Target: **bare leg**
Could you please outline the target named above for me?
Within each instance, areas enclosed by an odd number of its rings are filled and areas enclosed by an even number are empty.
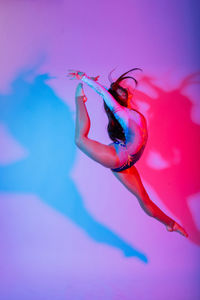
[[[84,101],[84,93],[82,88],[82,84],[78,84],[76,92],[76,119],[75,140],[80,149],[84,152],[90,157],[104,166],[111,168],[116,168],[115,164],[118,159],[116,153],[112,147],[98,143],[87,138],[89,132],[90,126],[90,121],[89,117]],[[138,198],[140,205],[143,209],[149,216],[153,217],[165,225],[168,231],[176,231],[180,233],[185,236],[188,236],[184,229],[178,224],[159,209],[157,205],[151,201],[142,183],[138,172],[135,165],[128,169],[121,172],[112,172],[123,184],[126,188]]]
[[[76,91],[76,119],[75,138],[75,142],[78,148],[83,152],[89,157],[99,163],[105,167],[110,168],[118,168],[121,163],[117,153],[114,146],[110,145],[106,145],[92,139],[88,138],[88,134],[90,129],[90,120],[85,103],[86,98],[83,91],[82,84],[78,84]]]
[[[187,237],[188,236],[184,229],[177,223],[172,219],[165,214],[156,204],[152,202],[147,193],[143,185],[139,174],[135,166],[132,166],[132,167],[128,169],[121,172],[112,172],[128,190],[136,196],[139,201],[140,205],[143,209],[149,216],[153,217],[165,225],[168,231],[176,231],[183,235]]]
[[[90,120],[85,104],[84,99],[86,99],[86,96],[84,96],[83,88],[81,83],[79,83],[76,90],[75,100],[76,102],[76,118],[75,137],[75,141],[79,141],[82,137],[87,137],[88,134],[90,129]]]

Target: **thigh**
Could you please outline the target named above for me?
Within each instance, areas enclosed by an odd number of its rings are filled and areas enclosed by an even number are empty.
[[[82,151],[89,157],[104,166],[108,168],[117,168],[122,165],[127,158],[127,157],[123,156],[122,158],[122,152],[118,151],[117,150],[113,145],[114,144],[106,145],[91,139],[87,137],[85,137],[80,140],[77,144],[77,145],[80,149]]]
[[[140,176],[139,173],[136,168],[134,164],[133,166],[123,171],[118,172],[112,171],[112,172],[117,179],[132,193],[137,197],[140,198],[145,196],[146,192],[144,187]]]

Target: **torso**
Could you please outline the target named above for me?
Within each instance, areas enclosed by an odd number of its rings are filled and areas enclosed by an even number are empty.
[[[145,117],[139,112],[135,110],[131,109],[132,110],[128,109],[129,118],[128,121],[128,126],[126,132],[126,141],[125,143],[121,142],[114,142],[109,145],[114,147],[119,157],[121,165],[125,163],[133,156],[141,150],[141,148],[144,148],[147,141],[148,137],[147,125]]]
[[[145,117],[139,112],[135,110],[131,109],[133,110],[129,110],[129,115],[130,117],[128,123],[128,129],[126,137],[126,144],[128,153],[131,155],[135,153],[140,149],[142,145],[146,144],[146,143],[148,136],[147,125]]]

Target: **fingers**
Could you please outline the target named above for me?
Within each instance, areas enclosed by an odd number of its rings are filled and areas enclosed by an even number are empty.
[[[68,69],[68,73],[67,73],[66,77],[69,77],[76,76],[77,72],[76,70]]]
[[[75,79],[79,80],[83,78],[82,77],[86,74],[82,72],[73,72],[75,73],[71,72],[69,73],[65,76],[72,78],[70,79]]]
[[[85,73],[81,71],[72,69],[68,69],[69,74],[76,75],[84,75]]]
[[[66,75],[67,78],[68,76],[69,80],[75,80],[77,78],[75,78],[70,75]]]
[[[74,80],[75,78],[75,74],[71,73],[69,73],[65,76],[67,77],[71,80]]]
[[[78,73],[75,72],[70,72],[65,76],[74,76]]]
[[[84,72],[83,72],[72,69],[68,69],[68,73],[69,72],[66,76],[67,78],[68,76],[70,80],[75,80],[73,79],[80,80],[86,75]]]
[[[79,73],[83,73],[78,70],[70,69],[68,69],[69,74],[68,72],[69,75],[74,75],[75,76]]]

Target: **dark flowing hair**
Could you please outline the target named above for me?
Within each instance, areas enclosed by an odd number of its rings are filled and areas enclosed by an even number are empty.
[[[135,83],[135,85],[137,85],[137,81],[134,77],[130,76],[126,76],[129,72],[137,70],[143,71],[139,68],[134,68],[124,73],[114,82],[112,82],[108,91],[115,99],[119,104],[125,107],[127,107],[128,103],[128,94],[127,89],[122,87],[119,83],[123,80],[128,79],[133,79]],[[106,113],[108,117],[108,124],[107,128],[108,134],[112,141],[116,142],[117,141],[121,141],[125,142],[125,136],[124,131],[122,127],[112,112],[104,101],[104,108]],[[122,100],[117,92],[118,88],[119,89],[124,92],[126,96],[126,100]],[[110,83],[112,80],[111,75],[112,71],[110,71],[108,79],[109,77]]]

